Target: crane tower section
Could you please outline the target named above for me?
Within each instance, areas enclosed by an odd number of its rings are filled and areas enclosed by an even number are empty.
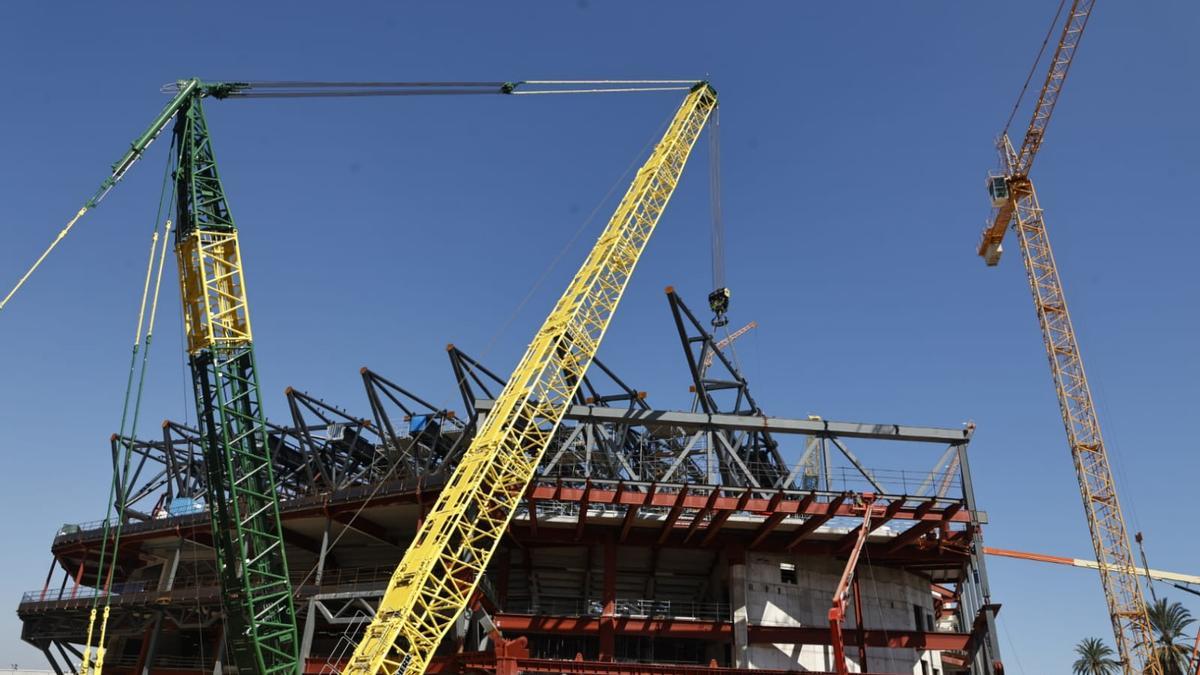
[[[1002,251],[1001,243],[1011,223],[1015,229],[1042,334],[1079,485],[1118,652],[1125,675],[1159,675],[1162,666],[1154,656],[1154,637],[1148,618],[1134,558],[1094,404],[1039,201],[1029,175],[1094,6],[1094,0],[1072,0],[1063,23],[1063,27],[1031,119],[1019,148],[1015,148],[1006,131],[997,142],[1002,164],[1002,174],[989,177],[988,190],[995,211],[976,251],[990,267],[998,264]]]
[[[641,168],[584,263],[535,336],[391,578],[376,613],[343,673],[350,675],[414,675],[424,672],[443,637],[471,600],[476,587],[592,361],[636,265],[677,184],[695,142],[718,103],[716,93],[707,83],[699,83],[690,91],[646,163]]]
[[[292,674],[298,670],[298,643],[294,608],[256,369],[249,312],[237,233],[218,171],[199,94],[194,96],[179,110],[175,125],[177,218],[176,248],[185,326],[198,423],[210,489],[208,499],[226,618],[227,650],[240,673],[252,675]]]
[[[1033,184],[1027,179],[1009,181],[1017,235],[1055,385],[1069,445],[1075,467],[1116,641],[1126,673],[1158,673],[1158,665],[1152,654],[1154,639],[1147,615],[1137,570],[1099,422],[1043,216]],[[1008,145],[1009,157],[1016,157]]]

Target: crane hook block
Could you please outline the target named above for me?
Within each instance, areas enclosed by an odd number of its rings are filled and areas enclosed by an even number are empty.
[[[713,327],[720,327],[728,324],[728,319],[726,316],[729,306],[729,302],[731,295],[731,291],[727,288],[718,288],[711,292],[708,297],[709,305],[714,315],[712,322]]]

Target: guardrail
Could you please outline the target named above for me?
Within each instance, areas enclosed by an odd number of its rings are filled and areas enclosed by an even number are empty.
[[[23,593],[21,603],[24,604],[34,602],[55,602],[59,601],[88,599],[107,595],[118,596],[125,594],[146,592],[148,590],[153,590],[153,584],[145,581],[113,584],[107,593],[102,589],[74,584],[58,589],[40,589]]]
[[[91,586],[71,584],[64,587],[29,590],[22,593],[21,604],[87,600],[108,595],[114,598],[141,593],[154,593],[158,591],[158,582],[154,579],[113,584],[107,594],[103,589]],[[394,571],[394,565],[325,570],[320,587],[324,589],[341,586],[356,586],[375,583],[385,584]],[[184,591],[219,587],[219,578],[215,575],[208,574],[199,576],[180,575],[176,579],[172,591]],[[315,575],[307,572],[293,572],[290,579],[295,586],[315,586]]]
[[[728,621],[731,615],[730,604],[721,602],[678,601],[636,598],[617,598],[614,603],[614,616],[641,618],[657,618],[677,620]],[[510,601],[505,604],[504,613],[544,616],[603,616],[604,602],[598,599],[578,600],[561,598],[519,602]]]

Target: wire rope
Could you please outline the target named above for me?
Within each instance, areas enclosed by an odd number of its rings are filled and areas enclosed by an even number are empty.
[[[119,433],[114,437],[113,458],[113,473],[108,499],[107,516],[104,525],[96,577],[97,591],[92,600],[85,651],[81,663],[81,675],[98,674],[102,673],[108,619],[110,614],[112,582],[118,558],[120,541],[131,483],[129,474],[147,368],[167,243],[165,234],[160,244],[160,224],[170,170],[170,155],[168,154],[159,201],[154,218],[151,244],[139,307],[125,391]],[[99,635],[95,645],[95,661],[91,661],[93,632],[98,608],[103,596],[103,609]],[[145,314],[153,277],[155,281],[149,323]],[[138,372],[137,386],[130,420],[130,405],[135,372]],[[119,460],[117,448],[124,445],[124,452]],[[158,274],[154,275],[156,255],[158,259]],[[169,233],[171,221],[167,221],[165,231]],[[143,349],[143,327],[147,330]],[[108,541],[111,537],[113,542],[109,553]],[[142,357],[139,370],[138,365],[139,351]]]
[[[1060,0],[1056,13],[1049,27],[1046,35],[1017,98],[1017,99],[1003,128],[1002,134],[1007,134],[1013,120],[1019,108],[1037,70],[1039,64],[1053,35],[1054,30],[1062,13],[1066,0]]]

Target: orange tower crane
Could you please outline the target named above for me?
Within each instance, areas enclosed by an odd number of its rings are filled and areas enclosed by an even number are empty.
[[[1095,0],[1072,0],[1030,123],[1019,148],[1014,148],[1006,129],[998,141],[1002,172],[987,179],[995,214],[985,230],[977,252],[990,267],[997,264],[1003,249],[1001,243],[1011,222],[1016,232],[1040,324],[1076,471],[1117,648],[1126,675],[1161,674],[1161,666],[1153,657],[1153,639],[1131,546],[1096,412],[1037,195],[1029,175],[1093,7]]]

